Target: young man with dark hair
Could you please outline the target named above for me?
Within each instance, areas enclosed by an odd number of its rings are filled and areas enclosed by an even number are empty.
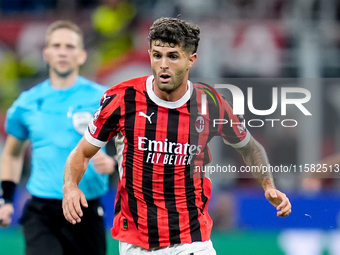
[[[213,119],[229,119],[236,123],[241,122],[237,115],[233,115],[231,107],[225,99],[208,86],[193,84],[188,80],[189,71],[196,61],[200,30],[198,26],[176,18],[162,18],[155,21],[150,30],[149,38],[150,44],[149,52],[153,76],[141,77],[123,82],[109,89],[101,99],[101,106],[94,115],[84,136],[68,158],[65,170],[63,208],[66,219],[73,224],[81,222],[82,206],[86,208],[86,200],[78,185],[85,171],[87,163],[108,140],[115,136],[118,155],[119,182],[115,206],[115,216],[111,235],[120,241],[119,248],[121,254],[216,254],[210,239],[212,221],[208,213],[211,185],[210,180],[195,170],[211,161],[208,143],[214,135],[218,135],[242,154],[246,164],[252,166],[268,165],[268,159],[262,146],[252,136],[244,126],[213,125]],[[277,215],[281,217],[288,216],[291,211],[291,205],[286,195],[275,188],[271,175],[267,173],[255,173],[255,177],[265,191],[265,196],[278,210]],[[201,114],[202,104],[201,97],[207,93],[207,114]]]
[[[108,189],[108,175],[114,171],[114,163],[113,158],[100,151],[89,165],[82,181],[79,185],[88,200],[88,208],[84,211],[82,224],[75,226],[68,223],[63,216],[62,205],[62,191],[64,167],[68,156],[81,138],[93,113],[100,105],[96,97],[100,97],[107,88],[79,76],[79,66],[86,61],[86,51],[84,50],[83,35],[79,27],[70,21],[57,21],[49,26],[46,36],[46,46],[43,52],[44,58],[49,66],[49,79],[22,93],[9,109],[7,113],[6,128],[8,135],[2,157],[1,164],[1,181],[3,192],[3,204],[0,209],[0,226],[8,226],[11,222],[11,217],[14,211],[13,202],[14,190],[20,179],[23,163],[25,149],[30,139],[32,150],[32,168],[27,187],[32,196],[26,205],[21,221],[25,238],[27,255],[33,255],[98,254],[105,255],[106,251],[105,229],[103,217],[103,211],[100,198]]]

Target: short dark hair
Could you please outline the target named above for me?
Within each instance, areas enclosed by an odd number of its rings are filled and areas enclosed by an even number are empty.
[[[196,25],[177,18],[164,18],[164,17],[156,20],[151,27],[148,37],[149,42],[151,48],[152,41],[159,41],[163,43],[168,43],[171,47],[175,47],[177,45],[181,47],[185,51],[192,54],[197,52],[198,44],[200,39],[199,34],[200,36],[200,28]]]
[[[79,36],[80,40],[80,45],[82,49],[84,46],[84,38],[82,30],[74,23],[70,21],[66,20],[60,20],[52,23],[48,28],[46,34],[46,44],[50,43],[49,42],[50,37],[53,32],[59,29],[65,28],[70,30],[74,32]]]

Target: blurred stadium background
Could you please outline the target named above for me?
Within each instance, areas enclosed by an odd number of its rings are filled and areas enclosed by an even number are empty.
[[[313,116],[306,119],[293,111],[284,118],[298,119],[299,125],[295,128],[282,129],[279,125],[272,128],[267,125],[262,128],[249,128],[252,133],[265,147],[272,165],[298,165],[306,163],[315,163],[322,158],[340,150],[340,99],[340,1],[332,0],[178,0],[128,0],[0,0],[0,155],[6,137],[3,126],[6,110],[20,93],[46,78],[48,74],[41,52],[44,46],[44,35],[48,25],[58,19],[69,19],[76,22],[85,32],[85,45],[90,57],[81,69],[81,74],[107,86],[111,86],[126,79],[151,73],[147,51],[148,47],[147,38],[148,30],[154,19],[165,16],[181,17],[199,24],[202,30],[198,61],[190,75],[196,80],[227,78],[237,82],[241,78],[257,78],[250,81],[254,89],[254,107],[267,110],[271,105],[271,86],[303,87],[311,91],[312,99],[307,105]],[[269,255],[278,254],[299,255],[340,254],[340,179],[336,175],[324,180],[322,189],[316,192],[304,191],[300,183],[301,173],[294,173],[276,176],[277,187],[288,194],[292,202],[293,212],[288,218],[280,219],[276,217],[275,209],[266,201],[260,188],[248,175],[228,175],[224,174],[212,179],[213,187],[210,211],[215,223],[212,239],[218,254],[250,254]],[[29,154],[28,150],[21,183],[16,193],[15,204],[17,209],[12,225],[6,229],[0,229],[0,255],[24,255],[24,243],[18,220],[28,195],[25,188],[30,169]],[[212,140],[213,164],[240,166],[241,158],[231,149],[223,146],[219,140]],[[117,175],[112,175],[110,191],[103,199],[106,209],[106,223],[108,230],[111,225]],[[118,244],[108,233],[109,249],[108,254],[118,254]],[[245,119],[254,117],[246,111]]]

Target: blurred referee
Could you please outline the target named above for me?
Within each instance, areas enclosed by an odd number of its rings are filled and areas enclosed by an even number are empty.
[[[43,51],[44,60],[49,64],[49,79],[22,93],[9,109],[6,118],[6,130],[8,134],[1,162],[1,184],[3,191],[3,204],[0,209],[0,226],[8,226],[11,222],[11,217],[14,212],[13,199],[15,188],[20,179],[27,141],[31,140],[32,154],[32,168],[27,187],[32,196],[26,205],[21,221],[25,238],[27,255],[63,255],[67,254],[78,255],[88,254],[105,255],[106,251],[105,229],[103,218],[103,209],[99,198],[108,191],[108,175],[114,171],[114,163],[113,159],[101,151],[90,163],[80,185],[88,200],[88,208],[84,209],[83,222],[74,227],[63,218],[62,205],[62,191],[64,167],[68,155],[81,138],[93,113],[99,105],[96,98],[103,94],[105,87],[79,76],[79,66],[85,62],[87,54],[83,47],[83,33],[77,25],[68,21],[57,21],[49,26],[46,36],[46,46]]]

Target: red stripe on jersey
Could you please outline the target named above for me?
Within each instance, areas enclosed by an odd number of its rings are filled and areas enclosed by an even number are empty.
[[[133,219],[129,209],[128,196],[129,196],[126,190],[122,186],[122,182],[119,180],[118,184],[117,197],[121,196],[121,211],[114,217],[113,226],[111,229],[111,235],[115,238],[119,240],[129,240],[133,243],[140,246],[145,246],[145,238],[143,239],[144,236],[138,234],[138,230],[133,222]]]
[[[211,183],[210,179],[206,178],[204,178],[203,181],[204,194],[207,198],[207,201],[204,208],[202,216],[200,219],[200,222],[203,222],[205,227],[201,227],[202,240],[210,240],[210,236],[212,227],[213,226],[213,222],[208,212],[208,207],[211,196]]]

